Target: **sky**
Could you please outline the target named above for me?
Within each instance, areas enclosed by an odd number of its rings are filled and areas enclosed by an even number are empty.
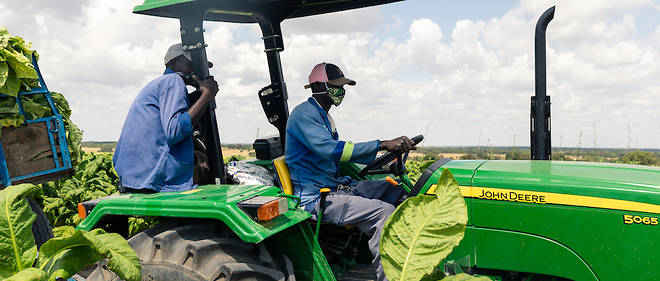
[[[343,104],[330,110],[342,139],[356,142],[424,134],[427,146],[529,146],[530,96],[534,95],[534,30],[537,19],[548,8],[556,4],[555,18],[547,28],[547,91],[552,101],[552,144],[556,147],[577,147],[660,148],[660,0],[598,1],[485,1],[409,0],[381,6],[285,21],[282,26],[285,48],[281,55],[291,110],[311,95],[303,87],[313,66],[320,62],[336,63],[348,77],[357,81],[356,87],[348,87]],[[58,1],[4,0],[0,3],[0,23],[13,35],[24,37],[40,54],[39,64],[49,89],[64,93],[73,109],[72,119],[84,132],[84,141],[113,141],[118,139],[129,107],[141,88],[164,72],[163,57],[168,47],[180,40],[177,20],[132,14],[132,8],[143,1],[83,0]],[[255,138],[277,133],[267,121],[257,98],[257,91],[270,83],[261,35],[256,24],[236,24],[205,22],[207,54],[215,66],[210,70],[221,86],[216,99],[221,142],[226,143],[252,143]]]

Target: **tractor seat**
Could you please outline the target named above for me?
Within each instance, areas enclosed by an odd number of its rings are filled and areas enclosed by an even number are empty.
[[[281,156],[273,160],[281,187],[284,193],[288,195],[293,195],[293,186],[291,180],[289,171],[285,161],[285,156]]]
[[[279,182],[282,189],[285,194],[289,195],[293,195],[293,186],[291,180],[289,171],[285,161],[285,156],[281,156],[273,160],[273,164],[274,164]],[[345,228],[350,229],[354,227],[354,225],[346,225]],[[327,223],[322,223],[325,224]]]

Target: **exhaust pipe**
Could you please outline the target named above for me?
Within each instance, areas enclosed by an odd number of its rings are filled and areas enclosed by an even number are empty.
[[[550,96],[547,96],[546,91],[546,29],[548,24],[554,17],[555,5],[543,13],[537,22],[535,33],[535,96],[531,96],[531,115],[530,121],[531,143],[531,155],[533,160],[549,160],[551,155],[550,108]]]

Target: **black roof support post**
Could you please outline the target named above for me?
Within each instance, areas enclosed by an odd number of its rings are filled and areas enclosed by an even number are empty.
[[[190,52],[194,69],[194,74],[203,79],[207,78],[209,75],[208,63],[203,33],[203,20],[205,11],[196,11],[180,18],[182,44],[184,51]],[[199,127],[202,140],[206,147],[211,177],[208,182],[215,183],[217,178],[222,183],[227,183],[227,179],[225,173],[220,140],[215,111],[216,106],[215,99],[212,99],[207,110],[202,116],[199,122]]]
[[[533,160],[549,160],[551,155],[550,106],[550,96],[546,96],[546,30],[547,26],[554,16],[555,7],[553,6],[544,12],[539,19],[536,26],[535,35],[535,95],[531,99],[531,129],[531,155]]]
[[[266,112],[268,121],[278,129],[282,152],[284,152],[285,147],[286,129],[286,125],[289,114],[288,105],[287,101],[288,97],[286,86],[284,81],[282,67],[279,52],[284,50],[283,38],[280,24],[283,19],[275,18],[272,16],[267,16],[256,14],[252,16],[258,23],[262,31],[265,48],[271,83],[271,87],[275,96],[274,100],[275,104],[271,105],[277,107],[274,112]]]

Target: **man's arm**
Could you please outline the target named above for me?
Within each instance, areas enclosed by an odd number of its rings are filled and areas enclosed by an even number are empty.
[[[374,159],[379,147],[379,140],[369,142],[353,143],[334,139],[332,135],[324,125],[324,121],[318,115],[307,113],[302,113],[299,115],[294,115],[290,117],[288,126],[292,126],[294,131],[302,137],[304,145],[320,157],[328,160],[337,161],[348,161],[358,163],[369,163]]]
[[[176,144],[186,137],[191,135],[193,131],[193,126],[191,121],[191,117],[186,111],[188,108],[188,100],[185,85],[178,76],[172,76],[166,78],[163,85],[161,86],[163,90],[159,94],[158,106],[161,124],[166,140],[168,144]]]
[[[206,80],[201,80],[194,76],[194,78],[199,82],[201,94],[199,98],[187,111],[190,116],[193,125],[197,125],[207,106],[212,99],[214,99],[218,91],[218,87],[217,83],[211,75]]]

